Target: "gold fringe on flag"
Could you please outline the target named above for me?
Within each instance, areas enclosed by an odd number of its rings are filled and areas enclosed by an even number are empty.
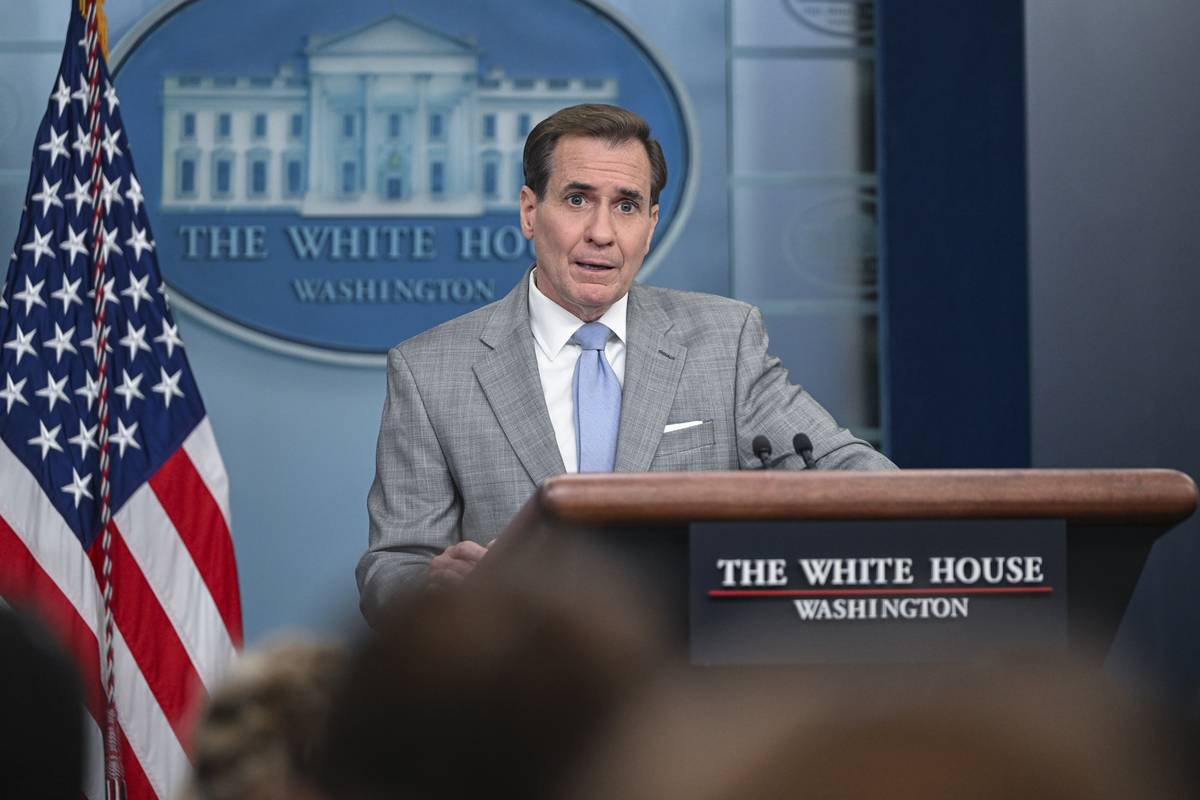
[[[95,0],[96,6],[96,17],[100,51],[106,61],[108,58],[108,47],[107,26],[106,19],[103,8],[104,0]],[[87,7],[90,0],[78,0],[81,14],[86,21],[87,15]]]

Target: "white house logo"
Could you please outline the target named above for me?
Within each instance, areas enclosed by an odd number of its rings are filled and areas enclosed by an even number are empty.
[[[407,3],[401,16],[385,1],[342,4],[291,2],[257,3],[250,21],[242,4],[226,0],[169,3],[134,28],[113,53],[128,126],[138,132],[161,130],[161,137],[133,134],[166,278],[190,310],[236,334],[281,349],[326,357],[374,360],[396,341],[504,295],[534,256],[516,223],[523,143],[533,125],[564,106],[585,102],[618,103],[647,116],[671,164],[672,182],[662,199],[661,242],[681,204],[690,154],[685,114],[668,76],[627,28],[584,2],[480,3],[470,18],[441,2]]]

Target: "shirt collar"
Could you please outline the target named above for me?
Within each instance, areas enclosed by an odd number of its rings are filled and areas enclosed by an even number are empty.
[[[545,356],[551,360],[555,360],[570,338],[584,322],[543,294],[536,285],[534,268],[529,277],[529,304],[531,328],[535,341]],[[625,343],[628,296],[627,292],[607,310],[598,321],[607,326],[621,341]]]

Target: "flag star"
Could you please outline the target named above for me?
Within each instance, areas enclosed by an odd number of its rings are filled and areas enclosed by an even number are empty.
[[[76,128],[75,140],[72,144],[72,148],[76,153],[81,163],[86,163],[90,155],[91,148],[90,139],[90,135],[83,129],[82,125],[77,123]]]
[[[133,206],[135,215],[140,212],[140,206],[144,199],[141,186],[135,175],[130,174],[130,188],[124,194],[130,201]]]
[[[90,373],[85,373],[86,385],[75,389],[73,393],[87,397],[89,407],[95,404],[99,392],[98,381],[93,378]]]
[[[70,445],[74,445],[80,447],[80,460],[86,459],[88,448],[98,449],[95,439],[97,426],[86,427],[82,419],[79,422],[79,434],[67,440]]]
[[[25,276],[25,289],[13,294],[14,300],[19,300],[25,303],[25,313],[27,316],[34,305],[46,307],[46,304],[41,295],[42,290],[45,283],[45,278],[34,285],[28,276]]]
[[[145,342],[146,326],[138,328],[129,323],[127,326],[127,335],[119,340],[119,345],[129,348],[129,360],[132,361],[136,358],[138,350],[143,350],[147,352],[152,352],[152,348]]]
[[[131,236],[125,242],[125,244],[134,248],[135,254],[135,261],[139,261],[144,250],[149,250],[153,251],[155,247],[154,242],[147,239],[148,229],[140,230],[135,223],[131,223]],[[147,294],[145,299],[150,300],[150,296]]]
[[[169,376],[164,368],[160,367],[160,373],[161,379],[160,383],[153,386],[152,391],[162,394],[165,406],[169,408],[172,397],[184,398],[184,393],[177,387],[182,375],[182,369],[178,370],[173,374]]]
[[[136,420],[132,423],[131,427],[127,428],[121,419],[117,417],[118,432],[111,434],[108,442],[119,445],[119,454],[122,458],[125,454],[126,447],[131,447],[134,449],[141,449],[140,445],[136,442],[135,435],[139,424]]]
[[[101,230],[102,234],[101,239],[102,257],[107,263],[110,252],[114,251],[118,254],[124,253],[117,243],[118,231],[116,227],[110,230],[102,225]]]
[[[169,295],[166,289],[165,283],[160,283],[157,290],[163,300],[164,304],[168,310],[171,308],[171,304]]]
[[[97,347],[97,342],[99,338],[103,338],[105,345],[105,350],[111,354],[112,350],[110,339],[111,326],[107,325],[104,326],[103,337],[99,337],[99,327],[97,322],[93,321],[92,326],[92,335],[88,338],[81,341],[81,345],[87,348],[88,352],[94,355]]]
[[[58,400],[69,403],[69,399],[63,388],[69,379],[69,375],[64,375],[59,381],[55,381],[52,374],[48,370],[47,375],[47,385],[42,389],[36,391],[35,395],[45,398],[49,405],[49,410],[53,411],[54,406]]]
[[[40,258],[43,254],[53,258],[53,252],[49,244],[53,230],[48,230],[44,236],[39,232],[35,226],[32,230],[33,240],[21,246],[23,250],[33,251],[34,267],[38,266]]]
[[[88,251],[87,245],[83,242],[86,234],[86,229],[76,233],[73,228],[68,224],[67,228],[68,232],[68,240],[59,244],[60,249],[68,251],[70,257],[68,265],[73,267],[75,261],[78,255],[82,255],[86,258]],[[66,310],[64,306],[64,313]]]
[[[139,309],[140,300],[144,299],[148,302],[152,302],[152,295],[145,289],[151,275],[147,274],[140,280],[133,278],[132,273],[130,275],[130,283],[127,289],[121,291],[120,295],[130,297],[134,306],[135,314]]]
[[[64,145],[67,136],[69,131],[65,129],[60,136],[55,129],[51,128],[49,132],[49,138],[47,142],[39,145],[38,149],[42,151],[49,151],[50,163],[51,167],[55,166],[57,158],[60,154],[69,159],[69,151]]]
[[[4,344],[4,348],[14,350],[15,354],[15,362],[18,366],[24,354],[36,355],[36,352],[31,343],[33,338],[36,333],[36,328],[32,329],[26,334],[18,324],[14,336],[15,338]]]
[[[88,490],[87,485],[91,477],[90,472],[81,477],[73,466],[72,468],[73,477],[71,484],[61,487],[64,492],[71,495],[74,499],[75,508],[78,509],[82,497],[93,498],[92,493]]]
[[[123,155],[123,152],[118,145],[117,140],[121,133],[121,129],[110,130],[106,123],[104,126],[104,137],[101,146],[104,149],[107,163],[111,163],[114,157]]]
[[[51,293],[51,297],[62,302],[64,315],[68,314],[72,303],[83,305],[78,292],[78,290],[83,278],[79,278],[72,282],[64,274],[61,288]]]
[[[75,202],[75,214],[79,214],[83,204],[91,205],[92,201],[90,195],[91,179],[81,184],[77,176],[72,175],[72,179],[74,183],[74,190],[66,195],[64,199]]]
[[[116,387],[115,393],[123,397],[125,401],[125,406],[128,411],[133,399],[144,399],[144,395],[140,390],[140,384],[144,377],[144,374],[140,374],[135,378],[131,377],[127,371],[122,369],[123,380],[120,386]]]
[[[105,214],[110,212],[112,201],[122,205],[124,202],[120,195],[119,188],[122,179],[119,175],[114,182],[110,183],[106,175],[101,174],[102,186],[100,196],[100,200],[105,204]]]
[[[31,200],[42,204],[42,216],[45,217],[51,207],[63,207],[62,201],[58,196],[59,187],[61,186],[62,181],[60,180],[51,185],[44,176],[41,178],[42,188],[40,192],[31,195]]]
[[[47,348],[55,350],[56,356],[56,364],[61,362],[63,352],[69,350],[73,355],[78,353],[76,347],[72,344],[71,340],[75,332],[75,327],[72,327],[65,331],[62,330],[58,323],[55,323],[55,336],[51,339],[46,341],[43,345]]]
[[[115,89],[109,80],[106,78],[106,89],[104,93],[104,98],[108,105],[108,113],[111,115],[115,107],[119,105],[119,101],[116,94]]]
[[[168,358],[173,357],[173,351],[176,346],[183,348],[184,346],[178,334],[178,327],[164,320],[163,327],[163,333],[153,339],[154,342],[163,344],[167,351]]]
[[[11,408],[15,402],[28,406],[28,402],[23,395],[23,389],[28,379],[23,377],[20,381],[14,383],[10,375],[5,376],[6,385],[5,389],[0,390],[0,398],[6,402],[6,413],[11,412]]]
[[[115,282],[115,276],[107,278],[102,287],[104,296],[104,302],[120,305],[118,297],[116,295],[114,286]],[[88,291],[88,298],[95,299],[95,289]],[[106,325],[106,334],[108,329]]]
[[[89,43],[87,34],[85,32],[85,36],[76,42],[81,48],[84,51],[85,57],[89,50]]]
[[[69,104],[71,96],[69,88],[60,73],[58,77],[58,83],[56,88],[49,99],[58,104],[57,116],[61,116],[64,108]]]
[[[58,437],[61,430],[61,424],[56,426],[52,429],[47,429],[45,423],[40,420],[38,422],[40,430],[39,435],[28,440],[29,444],[40,447],[42,460],[45,460],[50,450],[54,450],[58,452],[64,452],[62,447],[58,442]]]
[[[72,99],[79,100],[85,112],[88,109],[90,90],[85,74],[81,72],[78,75],[78,89],[70,95]]]

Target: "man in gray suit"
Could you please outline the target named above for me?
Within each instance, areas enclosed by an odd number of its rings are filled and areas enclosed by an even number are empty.
[[[537,125],[526,141],[519,217],[524,235],[535,242],[537,264],[507,297],[410,339],[389,351],[388,391],[378,443],[376,476],[369,494],[369,548],[356,569],[363,608],[368,617],[402,586],[460,580],[486,555],[486,547],[545,478],[573,471],[734,470],[761,466],[750,445],[757,434],[781,445],[800,432],[811,437],[816,467],[824,469],[892,469],[891,462],[844,429],[802,389],[789,383],[781,362],[767,354],[767,338],[759,310],[728,298],[633,285],[658,221],[658,198],[668,176],[662,151],[642,117],[614,106],[586,105],[563,109]],[[804,462],[795,454],[777,466],[802,470]]]

